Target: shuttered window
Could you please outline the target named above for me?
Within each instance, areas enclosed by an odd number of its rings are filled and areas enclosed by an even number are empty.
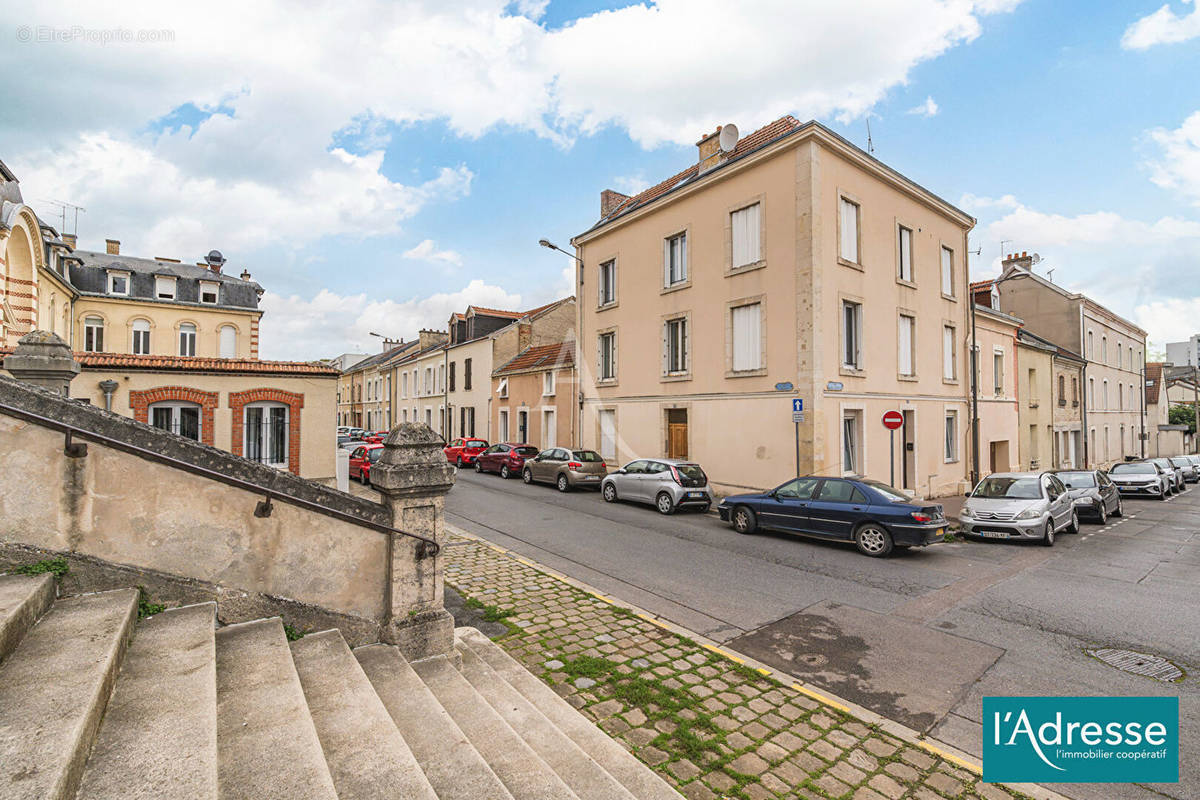
[[[912,271],[912,230],[900,225],[899,230],[898,248],[899,252],[898,261],[898,277],[902,280],[911,282],[913,280]]]
[[[859,230],[859,206],[843,197],[840,201],[840,247],[839,254],[842,259],[855,263],[860,263],[858,242]]]
[[[957,378],[956,363],[956,339],[955,328],[952,326],[944,326],[943,337],[943,378],[949,380],[953,380]]]
[[[732,267],[737,268],[761,261],[760,236],[760,205],[756,203],[743,209],[733,212],[731,221],[732,225]]]
[[[760,302],[732,308],[732,344],[733,358],[732,369],[736,372],[762,369],[761,308]]]
[[[953,251],[948,248],[943,246],[941,249],[941,271],[942,293],[948,296],[954,296],[955,289],[953,275]]]
[[[900,375],[909,377],[915,375],[914,356],[914,340],[915,318],[907,315],[901,315],[899,319],[898,336],[898,370]]]

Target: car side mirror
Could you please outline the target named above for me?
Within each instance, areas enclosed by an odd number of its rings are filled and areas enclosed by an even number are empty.
[[[627,474],[627,470],[624,468],[617,468],[619,469],[615,470],[614,474],[622,475]]]

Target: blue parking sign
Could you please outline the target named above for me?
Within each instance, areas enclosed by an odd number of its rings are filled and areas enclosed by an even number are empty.
[[[799,413],[804,411],[803,403],[803,398],[794,398],[792,401],[792,409],[793,413]]]

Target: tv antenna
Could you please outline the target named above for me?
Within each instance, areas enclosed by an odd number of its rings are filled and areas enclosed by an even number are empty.
[[[874,151],[869,120],[869,113],[866,119],[866,124],[868,136],[867,141],[867,152],[872,155]]]
[[[55,206],[58,210],[61,222],[59,229],[59,233],[70,233],[77,236],[78,220],[78,216],[80,212],[86,213],[86,209],[77,205],[63,201],[51,200],[42,200],[41,202]],[[67,224],[67,210],[71,210],[73,216],[71,232],[66,230]]]

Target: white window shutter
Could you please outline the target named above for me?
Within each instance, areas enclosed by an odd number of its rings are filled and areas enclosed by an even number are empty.
[[[662,329],[662,371],[664,375],[668,373],[670,365],[669,360],[669,322],[664,322]]]
[[[681,320],[680,324],[681,338],[681,366],[684,371],[690,370],[690,348],[688,324],[687,320]]]
[[[616,332],[613,332],[611,339],[611,369],[612,375],[615,379],[617,375],[617,359],[618,337]]]
[[[666,287],[670,285],[670,239],[663,239],[663,286]]]

